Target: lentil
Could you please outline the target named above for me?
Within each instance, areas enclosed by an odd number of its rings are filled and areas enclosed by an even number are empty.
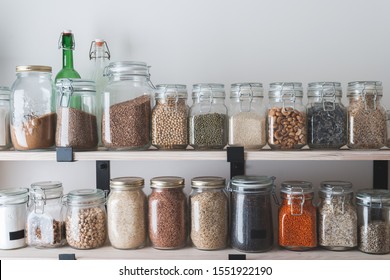
[[[218,113],[210,113],[206,114],[202,114],[191,117],[190,122],[190,144],[196,148],[214,148],[219,149],[223,148],[226,144],[226,129],[227,131],[226,115]]]
[[[230,117],[229,122],[229,145],[233,146],[234,145],[242,146],[246,149],[259,149],[263,147],[266,143],[265,126],[265,117],[253,112],[240,112]]]
[[[372,221],[365,225],[361,225],[359,228],[359,250],[360,250],[366,253],[385,254],[390,252],[390,227],[388,223],[383,221]]]

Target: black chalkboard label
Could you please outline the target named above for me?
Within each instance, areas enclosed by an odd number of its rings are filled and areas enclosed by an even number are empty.
[[[16,240],[21,239],[25,237],[25,231],[24,229],[22,230],[11,232],[10,231],[9,236],[10,240]]]

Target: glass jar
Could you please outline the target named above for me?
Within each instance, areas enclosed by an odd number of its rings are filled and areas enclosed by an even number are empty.
[[[318,239],[319,245],[327,249],[340,251],[355,248],[357,245],[357,215],[356,208],[353,202],[354,196],[352,190],[352,183],[343,181],[325,181],[321,183],[321,188],[319,193],[320,199],[320,204],[318,210]]]
[[[10,126],[12,143],[16,150],[21,150],[47,149],[53,147],[55,143],[56,120],[54,87],[51,78],[51,74],[52,68],[48,66],[16,66],[17,78],[11,89],[11,99],[10,97],[11,109]]]
[[[314,193],[310,182],[302,181],[286,181],[281,184],[281,197],[282,201],[279,210],[279,244],[280,246],[290,250],[307,250],[317,247],[316,209],[313,202]]]
[[[202,250],[216,250],[225,248],[227,246],[228,234],[228,220],[229,216],[228,209],[228,198],[225,189],[225,179],[221,177],[206,176],[208,177],[196,177],[191,180],[192,189],[189,200],[190,200],[191,225],[190,232],[190,237],[195,248]]]
[[[242,146],[246,149],[260,149],[266,145],[266,125],[265,108],[263,105],[263,87],[261,83],[239,83],[231,85],[230,103],[229,112],[229,146]]]
[[[386,145],[389,149],[390,147],[390,110],[385,111],[387,112],[387,143]]]
[[[368,189],[363,189],[358,192],[356,196],[358,216],[358,234],[359,242],[358,247],[360,251],[372,254],[386,254],[390,252],[390,190]]]
[[[151,122],[151,110],[153,101],[154,87],[150,80],[149,67],[145,62],[133,62],[123,61],[121,62],[112,62],[105,68],[104,75],[109,78],[108,84],[103,92],[102,109],[102,141],[104,146],[111,150],[143,150],[148,149],[151,143],[151,134],[150,130]]]
[[[147,229],[147,205],[146,196],[143,191],[144,183],[144,179],[139,177],[121,177],[117,178],[111,179],[110,186],[110,193],[107,202],[108,228],[108,236],[111,244],[114,248],[121,249],[136,249],[144,247],[146,243]]]
[[[231,245],[233,249],[245,252],[263,252],[271,249],[274,241],[273,236],[272,208],[271,199],[271,194],[274,184],[274,177],[260,176],[236,176],[232,178],[230,185],[231,199]]]
[[[21,248],[26,246],[25,237],[25,231],[27,210],[28,196],[28,188],[20,188],[18,189],[4,189],[0,190],[0,249],[12,249]]]
[[[106,196],[104,191],[100,189],[81,189],[79,190],[75,190],[68,193],[65,198],[66,207],[67,207],[65,222],[66,228],[66,240],[70,246],[76,249],[91,249],[101,247],[105,243],[107,234],[106,231],[106,212],[105,208]]]
[[[189,144],[195,149],[223,149],[227,143],[227,131],[228,127],[227,114],[227,108],[225,105],[225,92],[223,84],[194,84],[192,94],[193,103],[190,109],[189,118]]]
[[[184,185],[184,178],[178,177],[163,176],[152,178],[150,182],[152,191],[148,199],[149,227],[149,238],[154,248],[159,249],[176,249],[184,247],[186,245],[187,233],[187,217],[186,219],[187,208],[186,197],[183,191]]]
[[[57,147],[71,147],[75,150],[93,150],[97,148],[98,143],[97,124],[95,100],[96,98],[95,83],[91,81],[76,79],[59,79],[56,84],[58,96],[57,113],[56,144]]]
[[[338,149],[347,144],[347,108],[341,103],[342,93],[341,83],[336,82],[316,82],[312,83],[309,83],[308,88],[307,121],[308,119],[307,130],[307,138],[308,146],[312,149]]]
[[[10,110],[10,89],[7,87],[0,87],[0,150],[7,150],[11,146],[10,129],[10,122],[9,118]]]
[[[188,144],[188,114],[189,108],[187,104],[187,99],[188,97],[186,85],[170,84],[156,85],[156,92],[155,96],[156,100],[156,104],[152,112],[152,145],[159,149],[185,149]]]
[[[301,98],[303,97],[302,83],[279,83],[270,83],[269,96],[268,121],[268,144],[271,149],[299,149],[306,145],[307,141],[306,109]]]
[[[382,106],[381,101],[383,93],[382,83],[377,81],[359,81],[348,83],[348,95],[349,100],[348,115],[348,147],[352,149],[378,149],[383,147],[386,145],[387,137],[387,125],[386,123],[387,117],[385,108]]]
[[[63,193],[62,183],[54,181],[45,181],[43,182],[32,183],[30,190],[30,199],[31,203],[28,211],[26,227],[26,240],[28,245],[40,248],[60,247],[65,244],[65,228],[61,211],[62,205],[61,201]]]

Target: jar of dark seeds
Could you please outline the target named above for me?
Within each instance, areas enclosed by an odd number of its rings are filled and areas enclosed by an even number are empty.
[[[186,85],[168,84],[156,86],[156,104],[152,112],[152,145],[159,149],[185,149],[188,144],[188,114],[189,108],[187,104],[187,90]]]
[[[341,84],[337,82],[316,82],[308,84],[308,93],[307,116],[308,124],[307,128],[308,146],[313,149],[338,149],[347,144],[347,110],[341,102],[342,94]]]
[[[56,147],[71,147],[75,150],[92,150],[97,148],[98,142],[97,128],[96,109],[96,94],[95,83],[92,81],[77,79],[59,79],[56,84],[57,90],[57,117],[56,140]]]
[[[176,249],[184,247],[186,245],[187,233],[187,217],[186,219],[187,208],[186,197],[183,191],[184,185],[184,178],[178,177],[167,177],[156,177],[151,179],[151,185],[152,191],[148,199],[149,227],[149,238],[153,247],[157,249]]]
[[[338,181],[325,181],[321,183],[321,188],[319,194],[321,202],[318,208],[318,239],[319,245],[327,249],[340,251],[355,248],[357,245],[357,217],[356,208],[353,202],[352,184],[350,182]]]
[[[153,103],[154,93],[154,87],[150,80],[149,67],[145,62],[139,62],[123,61],[121,62],[112,62],[104,69],[104,75],[108,76],[109,80],[102,97],[102,142],[105,147],[111,150],[143,150],[148,149],[151,143],[151,107]]]
[[[348,115],[348,147],[352,149],[378,149],[384,147],[387,141],[387,128],[386,123],[387,117],[385,108],[381,105],[381,100],[383,93],[382,83],[377,81],[360,81],[348,83],[348,95],[349,100]]]
[[[230,103],[229,112],[229,138],[228,142],[229,146],[242,146],[246,149],[260,149],[266,145],[266,125],[265,108],[263,105],[263,87],[261,83],[239,83],[231,85]]]
[[[271,194],[273,190],[273,183],[275,178],[264,176],[236,176],[232,178],[229,190],[231,193],[231,243],[232,248],[244,252],[262,252],[270,250],[273,245],[273,231]]]
[[[268,122],[268,144],[271,149],[299,149],[306,145],[307,141],[306,109],[301,98],[303,97],[302,83],[279,83],[270,83],[269,95]]]
[[[43,182],[32,183],[30,190],[30,203],[26,226],[26,240],[28,245],[40,248],[60,247],[66,243],[65,236],[65,227],[61,211],[62,205],[61,200],[63,193],[62,183],[55,181],[43,181]]]
[[[390,252],[390,190],[369,189],[359,190],[356,196],[358,216],[358,236],[359,242],[358,247],[360,251],[372,254],[386,254]]]
[[[91,249],[101,247],[105,243],[107,235],[107,227],[106,222],[107,220],[105,207],[106,195],[104,191],[100,189],[82,189],[69,192],[65,199],[66,206],[67,208],[65,221],[66,229],[66,240],[70,246],[76,249]]]
[[[228,198],[225,189],[225,179],[220,177],[196,177],[191,180],[192,190],[190,197],[190,213],[191,218],[190,237],[195,248],[202,250],[216,250],[225,248],[227,246],[228,232],[228,219],[229,215],[228,210]]]
[[[225,105],[225,93],[223,84],[194,84],[192,94],[193,103],[190,109],[189,118],[189,144],[195,149],[223,149],[227,143],[227,131],[228,127],[227,112],[227,108]]]

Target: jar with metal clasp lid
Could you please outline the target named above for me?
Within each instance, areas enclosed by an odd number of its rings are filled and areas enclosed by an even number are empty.
[[[9,149],[11,145],[10,130],[10,117],[9,119],[10,111],[10,89],[7,87],[0,87],[0,150],[5,150]]]

